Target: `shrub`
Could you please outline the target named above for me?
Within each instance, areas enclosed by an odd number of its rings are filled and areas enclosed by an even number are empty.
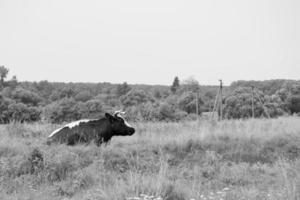
[[[28,160],[30,164],[30,172],[31,174],[36,173],[37,173],[43,169],[44,167],[44,158],[42,153],[39,149],[35,148],[31,153],[29,158],[28,159]]]
[[[185,92],[179,97],[178,101],[178,105],[180,109],[190,114],[191,113],[196,113],[196,94],[192,92]],[[198,104],[199,112],[200,114],[201,108],[204,104],[201,98],[198,99]]]
[[[142,104],[136,106],[132,106],[128,108],[127,109],[126,116],[129,120],[134,121],[143,121],[145,120],[150,121],[154,121],[158,120],[158,104],[148,103],[150,102]]]
[[[7,123],[11,120],[10,119],[8,108],[10,104],[14,103],[14,101],[8,98],[4,97],[0,94],[0,123]]]
[[[116,94],[118,97],[124,95],[126,95],[131,89],[131,88],[125,81],[123,84],[119,84],[116,89]]]
[[[8,106],[8,113],[10,121],[27,122],[31,122],[40,120],[41,111],[37,108],[33,107],[29,107],[22,103],[13,103]]]
[[[72,98],[65,98],[61,100],[54,102],[49,105],[47,105],[44,111],[44,114],[47,120],[54,123],[60,123],[65,121],[69,121],[76,120],[80,118],[80,114],[79,114],[77,109],[77,105],[76,101]]]
[[[82,91],[80,92],[74,97],[76,101],[86,102],[87,101],[91,99],[92,99],[92,94],[88,91]]]
[[[98,118],[103,115],[106,111],[103,106],[103,105],[102,101],[94,99],[86,102],[77,104],[76,109],[80,115],[80,118]]]
[[[233,93],[226,97],[225,102],[224,113],[226,117],[227,118],[231,119],[250,118],[252,115],[252,94],[250,89],[248,88],[237,88]],[[265,96],[261,93],[257,94],[255,94],[254,99],[254,113],[255,117],[260,117],[264,115],[265,117],[266,113],[266,110],[271,117],[276,117],[284,114],[284,110],[281,108],[284,106],[277,102],[278,100],[275,98],[270,98],[269,96]],[[258,97],[257,95],[259,95],[259,99]]]
[[[142,90],[131,90],[131,91],[127,93],[128,94],[122,96],[121,99],[120,99],[123,105],[128,107],[129,106],[139,105],[140,104],[150,102],[154,102],[154,99],[148,94]]]
[[[292,114],[295,113],[299,113],[300,111],[300,95],[293,95],[289,96],[287,100],[287,104],[288,108]]]
[[[132,106],[127,109],[127,115],[128,119],[135,121],[177,121],[186,117],[187,113],[178,109],[173,105],[170,104],[166,102],[164,102],[160,104],[158,103],[146,103],[136,106]]]
[[[265,105],[268,110],[268,112],[271,118],[272,117],[276,117],[281,116],[285,114],[285,112],[282,108],[283,106],[275,102],[273,103],[268,103]]]
[[[20,102],[27,105],[35,106],[39,105],[37,104],[42,101],[42,98],[37,94],[31,91],[21,88],[16,88],[12,93],[12,98],[16,100],[18,102]]]
[[[68,86],[65,86],[65,87],[54,90],[50,96],[50,98],[52,101],[56,101],[64,98],[73,98],[75,95],[75,93],[72,87]]]
[[[167,103],[163,103],[159,106],[158,110],[159,114],[159,120],[168,121],[176,121],[180,119],[181,117],[178,113],[174,106],[170,105]]]

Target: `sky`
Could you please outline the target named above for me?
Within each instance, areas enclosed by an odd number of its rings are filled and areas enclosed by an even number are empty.
[[[10,77],[15,74],[20,81],[38,81],[43,80],[65,82],[104,82],[121,83],[125,81],[131,84],[141,83],[170,85],[176,75],[182,80],[192,77],[197,80],[203,85],[218,85],[218,79],[223,79],[225,85],[237,80],[300,79],[300,0],[294,0],[125,0],[0,0],[0,64],[10,69]]]

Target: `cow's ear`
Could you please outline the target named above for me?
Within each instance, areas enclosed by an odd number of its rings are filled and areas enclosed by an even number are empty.
[[[105,117],[111,121],[115,120],[114,119],[114,118],[111,114],[107,113],[105,113]]]

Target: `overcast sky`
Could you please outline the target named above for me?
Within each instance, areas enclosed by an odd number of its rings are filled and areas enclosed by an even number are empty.
[[[130,83],[161,84],[170,84],[176,75],[182,80],[192,76],[202,84],[218,84],[218,79],[222,78],[226,85],[235,80],[258,80],[284,78],[289,79],[300,79],[300,0],[294,0],[146,0],[37,0],[0,0],[0,65],[4,65],[10,69],[10,75],[16,75],[19,80],[37,81],[42,80],[70,82],[107,82],[120,83],[126,81]]]

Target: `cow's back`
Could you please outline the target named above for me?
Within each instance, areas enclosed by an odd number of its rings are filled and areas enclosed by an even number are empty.
[[[47,144],[56,143],[65,143],[69,145],[73,145],[79,143],[89,143],[94,140],[96,144],[102,141],[104,136],[106,133],[108,128],[107,125],[103,119],[99,119],[101,120],[83,120],[70,123],[61,128],[56,130],[48,137],[48,141]]]

